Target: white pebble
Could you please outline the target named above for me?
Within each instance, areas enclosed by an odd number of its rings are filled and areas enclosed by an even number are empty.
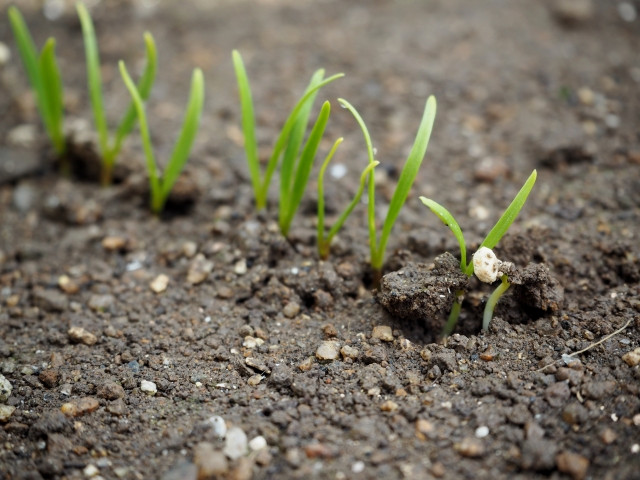
[[[220,438],[224,438],[227,432],[227,428],[225,420],[220,416],[213,416],[208,419],[208,422],[212,425],[214,433]]]
[[[267,447],[267,443],[266,439],[262,436],[257,436],[255,437],[249,441],[249,447],[251,451],[258,451],[266,448]]]
[[[335,179],[339,179],[345,176],[347,172],[347,167],[343,164],[337,163],[339,164],[335,164],[331,165],[330,170],[330,175]]]
[[[364,471],[365,465],[363,461],[356,461],[352,466],[352,472],[357,474],[358,473],[362,473],[360,472]]]
[[[142,380],[140,386],[141,391],[147,394],[152,396],[156,394],[157,392],[157,387],[155,383],[150,381],[144,380]]]
[[[618,4],[618,12],[621,19],[625,21],[630,23],[636,20],[637,16],[637,12],[635,7],[632,3],[628,2],[622,2]]]
[[[223,451],[226,456],[233,460],[235,460],[247,454],[248,440],[244,431],[238,427],[233,427],[227,431],[225,446]]]
[[[8,399],[11,394],[12,390],[12,386],[10,382],[2,375],[0,373],[0,402],[4,402]]]
[[[150,283],[150,287],[152,291],[156,293],[160,293],[164,292],[167,288],[169,283],[169,277],[165,274],[160,274]]]
[[[480,426],[475,430],[475,434],[476,438],[483,438],[489,435],[489,428],[486,426]]]
[[[492,250],[486,247],[481,247],[473,256],[474,273],[479,280],[485,283],[494,283],[498,277],[499,269],[502,263],[496,256]]]
[[[90,478],[95,477],[99,472],[98,468],[94,465],[92,464],[88,464],[83,470],[85,477]]]

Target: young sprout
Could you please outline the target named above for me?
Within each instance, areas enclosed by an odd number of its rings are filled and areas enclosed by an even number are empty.
[[[254,111],[250,85],[241,55],[234,49],[232,57],[237,80],[242,114],[242,122],[247,160],[256,202],[256,208],[260,210],[266,207],[268,191],[272,177],[281,159],[282,163],[280,177],[280,203],[279,222],[282,233],[286,236],[292,219],[299,204],[295,201],[303,193],[317,147],[329,114],[329,105],[323,108],[305,146],[301,151],[303,138],[307,128],[310,114],[317,92],[324,86],[343,76],[343,74],[337,74],[325,79],[323,70],[316,71],[303,95],[293,108],[284,124],[276,141],[271,155],[263,173],[258,157]]]
[[[324,260],[328,258],[331,244],[333,239],[356,206],[362,197],[369,174],[379,163],[378,160],[368,164],[362,173],[360,179],[360,186],[355,196],[330,229],[328,233],[325,233],[325,225],[324,221],[325,217],[324,198],[324,177],[326,170],[343,138],[338,138],[324,161],[319,173],[317,183],[318,198],[317,213],[317,247],[320,258]]]
[[[373,169],[369,171],[368,196],[368,220],[370,252],[374,286],[378,287],[381,279],[385,251],[390,234],[401,209],[407,198],[425,155],[432,129],[436,113],[436,97],[430,96],[426,102],[421,122],[412,148],[402,170],[383,223],[380,236],[377,235],[375,208],[375,185]],[[354,107],[344,99],[339,99],[340,104],[353,114],[363,133],[367,149],[370,165],[375,162],[372,142],[367,128],[362,118]]]
[[[94,26],[90,15],[84,4],[80,2],[76,5],[83,32],[87,69],[88,85],[96,129],[98,133],[98,145],[102,163],[101,176],[101,185],[111,185],[114,164],[124,141],[135,125],[136,117],[136,108],[132,100],[111,139],[108,131],[102,92],[102,85],[99,54]],[[141,78],[137,85],[137,89],[142,100],[147,100],[154,82],[157,68],[157,57],[155,43],[151,34],[147,32],[143,35],[146,48],[146,66]]]
[[[195,69],[192,76],[190,93],[182,128],[164,172],[160,175],[154,156],[143,101],[139,92],[128,72],[123,61],[119,61],[119,67],[121,75],[132,97],[140,127],[140,130],[149,178],[151,194],[151,211],[157,215],[162,211],[169,195],[187,160],[198,129],[200,117],[204,101],[204,81],[201,69]]]
[[[11,24],[21,58],[25,68],[31,86],[35,93],[37,106],[47,133],[51,141],[57,156],[64,162],[67,146],[63,129],[63,92],[60,72],[55,55],[55,40],[49,37],[39,55],[35,44],[22,15],[14,5],[8,8],[9,19]],[[63,164],[63,170],[68,169],[68,165]]]
[[[468,276],[473,275],[475,266],[481,269],[475,274],[482,282],[493,283],[499,276],[502,282],[490,297],[485,308],[483,323],[483,330],[487,330],[496,304],[509,287],[508,277],[500,269],[507,270],[508,263],[498,261],[491,249],[495,247],[507,231],[518,215],[525,203],[535,183],[538,171],[534,170],[518,193],[489,233],[482,242],[472,261],[467,264],[466,259],[466,243],[461,229],[458,223],[450,212],[435,201],[424,197],[419,198],[443,223],[449,227],[459,243],[461,260],[460,265],[461,271]],[[452,333],[457,323],[464,295],[464,291],[458,291],[450,315],[443,332],[445,337]]]

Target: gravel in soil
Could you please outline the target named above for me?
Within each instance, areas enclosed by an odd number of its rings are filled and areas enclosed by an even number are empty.
[[[128,143],[121,164],[128,166],[114,187],[99,189],[82,153],[73,180],[59,178],[46,158],[42,133],[6,21],[0,21],[0,42],[10,47],[11,58],[0,66],[0,139],[0,479],[69,478],[178,479],[323,478],[508,478],[633,479],[640,468],[639,264],[637,243],[640,207],[639,182],[637,26],[632,3],[595,1],[469,3],[461,0],[421,2],[364,1],[340,2],[207,2],[100,2],[94,9],[110,116],[124,110],[128,102],[114,66],[120,57],[132,66],[141,59],[144,28],[158,39],[161,67],[149,110],[159,158],[168,155],[182,111],[190,68],[204,67],[207,78],[207,100],[202,127],[180,191],[161,220],[148,214],[141,149],[135,138]],[[268,146],[295,97],[316,67],[348,75],[322,92],[330,99],[343,95],[358,108],[369,125],[381,162],[377,180],[379,209],[387,205],[427,95],[436,94],[440,107],[426,161],[392,236],[386,270],[400,296],[388,284],[377,294],[370,290],[365,209],[359,207],[334,244],[329,261],[317,261],[314,242],[316,197],[305,198],[288,240],[282,238],[274,221],[275,189],[267,213],[256,213],[241,146],[240,119],[230,58],[231,49],[240,48],[252,79],[261,146]],[[523,278],[499,304],[488,333],[478,333],[489,286],[451,274],[435,275],[458,250],[454,237],[416,199],[423,194],[452,209],[474,249],[534,167],[539,179],[518,221],[496,249],[497,257],[514,263]],[[55,35],[64,76],[68,122],[79,145],[92,140],[79,26],[71,4],[50,20],[25,3],[24,12],[38,44]],[[338,109],[329,124],[327,138],[346,136],[337,160],[348,173],[326,184],[328,216],[333,217],[349,202],[367,155],[353,118]],[[467,290],[456,335],[439,342],[451,281]],[[423,280],[447,299],[434,303],[412,278]],[[605,339],[582,354],[570,355]]]

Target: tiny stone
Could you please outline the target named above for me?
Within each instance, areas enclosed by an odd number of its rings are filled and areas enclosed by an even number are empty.
[[[258,374],[254,375],[252,375],[247,381],[248,385],[252,386],[256,386],[262,381],[263,377],[262,375]]]
[[[422,349],[420,352],[420,357],[426,362],[430,362],[432,355],[431,351],[427,349]]]
[[[107,310],[112,306],[115,301],[115,296],[108,294],[101,295],[95,294],[89,298],[88,305],[92,310],[99,312],[103,312]]]
[[[169,281],[169,277],[165,274],[160,274],[150,283],[150,287],[153,292],[158,293],[162,293],[167,289]]]
[[[560,472],[565,473],[571,476],[573,480],[583,480],[586,476],[589,465],[589,460],[583,456],[572,452],[564,451],[557,455],[556,460],[557,467]]]
[[[144,380],[142,380],[140,386],[141,391],[151,396],[155,395],[157,392],[157,387],[155,383],[150,381]]]
[[[600,432],[600,438],[603,443],[607,445],[611,444],[617,439],[617,435],[612,429],[607,427],[608,428],[606,428]]]
[[[307,357],[306,359],[301,362],[298,366],[300,370],[305,372],[310,370],[312,368],[313,362],[313,357]]]
[[[435,431],[435,427],[432,422],[429,421],[425,419],[418,419],[416,422],[415,426],[416,430],[416,433],[420,434],[425,435],[429,434]]]
[[[399,409],[399,405],[395,402],[390,400],[386,400],[380,407],[380,411],[381,410],[385,412],[393,412],[398,410]]]
[[[355,359],[358,357],[359,353],[358,349],[350,346],[348,345],[344,345],[340,350],[340,352],[344,358],[348,358]]]
[[[486,426],[479,426],[475,431],[475,437],[480,439],[488,436],[490,432],[488,427]]]
[[[0,405],[0,422],[6,422],[16,409],[16,407],[9,405]]]
[[[64,292],[68,294],[74,294],[78,292],[80,288],[77,284],[66,275],[63,275],[58,278],[58,285],[60,289]]]
[[[640,348],[636,348],[636,349],[627,353],[622,356],[622,360],[628,365],[631,367],[634,367],[640,364]]]
[[[264,340],[250,336],[245,336],[244,340],[242,345],[246,348],[250,349],[254,349],[264,344]]]
[[[68,336],[71,341],[75,343],[81,343],[90,346],[96,344],[98,340],[96,336],[88,331],[81,327],[73,326],[68,331]]]
[[[454,449],[461,455],[465,457],[472,458],[476,458],[480,457],[484,454],[485,450],[482,442],[475,438],[466,437],[461,442],[454,445]]]
[[[99,474],[99,470],[95,465],[91,464],[88,464],[83,470],[84,476],[88,478],[96,477],[95,476]]]
[[[245,360],[246,365],[266,374],[270,374],[271,372],[270,368],[268,366],[258,359],[250,357],[246,357]]]
[[[283,314],[288,318],[294,318],[300,311],[300,306],[298,303],[294,302],[289,302],[283,309]]]
[[[387,342],[393,342],[393,336],[391,328],[388,326],[374,326],[372,333],[372,337]]]
[[[197,248],[198,248],[196,243],[192,241],[187,241],[183,243],[182,248],[182,253],[185,257],[190,258],[194,257],[195,256],[197,252]]]
[[[323,332],[326,337],[330,338],[337,337],[338,333],[335,327],[332,323],[328,323],[322,327]]]
[[[4,42],[0,42],[0,66],[2,66],[6,65],[9,61],[11,57],[11,53],[9,48]]]
[[[193,461],[198,468],[198,478],[201,479],[218,478],[226,473],[229,468],[228,462],[224,454],[216,449],[212,443],[206,442],[200,442],[195,447]]]
[[[331,361],[336,360],[339,356],[340,352],[338,342],[332,341],[323,341],[317,349],[316,352],[316,356],[319,360],[324,361]]]
[[[227,428],[225,420],[220,416],[212,416],[206,421],[211,424],[214,432],[218,438],[224,438],[227,432]]]
[[[264,449],[267,447],[267,443],[266,439],[262,436],[257,436],[255,437],[249,441],[248,445],[251,451],[256,451]]]
[[[238,275],[243,275],[247,273],[247,267],[246,260],[244,259],[240,259],[234,266],[234,272]]]
[[[106,236],[102,241],[102,246],[105,250],[114,252],[115,251],[119,251],[124,250],[127,244],[127,240],[123,237],[115,236]]]
[[[209,274],[213,271],[214,263],[206,259],[206,258],[201,252],[195,256],[189,267],[187,274],[187,282],[193,285],[197,285],[202,283],[208,278]]]
[[[98,397],[108,400],[115,400],[119,398],[123,398],[125,395],[124,388],[117,383],[113,382],[106,382],[98,388],[97,393]]]
[[[56,386],[58,382],[59,378],[59,372],[55,369],[48,369],[41,371],[38,377],[41,383],[47,388],[52,388]]]
[[[10,382],[2,375],[0,373],[0,402],[4,402],[8,399],[11,394],[12,390],[12,386]]]
[[[248,443],[246,434],[240,427],[233,427],[227,431],[224,453],[229,459],[235,460],[243,456],[247,453]]]

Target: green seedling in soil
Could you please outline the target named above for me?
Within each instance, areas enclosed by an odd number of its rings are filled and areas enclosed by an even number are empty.
[[[338,147],[342,142],[344,138],[339,138],[334,144],[324,161],[319,173],[317,183],[318,198],[317,213],[317,243],[318,253],[321,259],[325,260],[329,257],[330,247],[333,239],[356,206],[360,200],[364,191],[369,173],[379,164],[378,160],[368,164],[362,173],[360,179],[360,186],[355,196],[330,229],[328,233],[325,233],[324,183],[324,175]]]
[[[486,237],[480,245],[478,252],[485,253],[487,249],[495,257],[491,251],[499,242],[516,218],[524,205],[535,183],[538,171],[534,170],[516,196]],[[421,196],[420,199],[444,224],[448,226],[458,241],[460,249],[460,270],[469,277],[474,274],[474,263],[478,266],[481,257],[475,258],[467,264],[467,252],[466,243],[461,228],[451,213],[441,205],[430,199]],[[500,275],[501,283],[492,294],[486,304],[483,319],[483,330],[487,330],[493,315],[494,309],[499,299],[508,289],[510,285],[506,274]],[[455,293],[457,299],[454,303],[443,332],[444,337],[449,336],[455,328],[460,312],[464,292],[460,291]],[[475,272],[479,279],[492,284],[496,277],[494,276],[492,281],[488,282],[491,278]],[[496,260],[494,273],[499,273],[500,262]]]
[[[313,144],[321,138],[311,134],[305,147],[301,150],[304,135],[307,129],[310,114],[317,92],[324,86],[343,76],[343,74],[337,74],[324,79],[324,70],[316,71],[303,95],[293,108],[282,128],[273,148],[271,155],[263,172],[259,162],[256,135],[256,128],[252,96],[249,81],[240,52],[233,50],[232,57],[237,80],[242,114],[242,124],[246,155],[255,198],[256,208],[260,210],[266,207],[268,191],[272,177],[281,159],[282,163],[280,174],[280,203],[279,222],[282,233],[286,236],[291,222],[299,203],[295,205],[295,200],[305,189],[311,165],[304,162],[312,162],[318,146]],[[328,119],[329,110],[320,113],[316,125],[319,129],[325,114]]]
[[[63,127],[63,94],[61,77],[55,54],[55,39],[49,37],[39,55],[32,37],[20,12],[14,5],[8,8],[9,18],[17,44],[19,53],[25,68],[31,87],[35,93],[37,106],[47,133],[51,141],[56,154],[64,162],[67,148]],[[68,166],[63,163],[63,170],[68,170]]]
[[[77,10],[83,32],[87,69],[88,86],[94,118],[95,126],[98,133],[98,145],[102,164],[100,181],[103,186],[111,184],[114,164],[124,141],[134,127],[136,119],[136,107],[132,101],[112,137],[109,135],[103,100],[99,53],[94,26],[90,14],[83,3],[77,3]],[[157,55],[154,39],[150,33],[144,33],[144,39],[146,50],[146,66],[136,88],[143,102],[148,98],[154,82],[157,69]]]
[[[371,169],[368,174],[368,220],[371,263],[374,287],[378,287],[382,276],[382,270],[387,243],[394,224],[407,198],[412,185],[416,177],[426,152],[436,113],[436,97],[430,96],[427,100],[421,122],[411,150],[402,170],[382,226],[382,230],[379,239],[377,234],[375,208],[375,188],[374,173]],[[339,99],[340,104],[353,114],[363,133],[367,149],[370,166],[375,162],[373,145],[367,128],[362,118],[354,107],[344,99]]]
[[[188,158],[194,140],[197,133],[204,100],[204,81],[202,72],[199,68],[194,70],[192,77],[190,93],[182,128],[166,167],[161,175],[158,170],[151,143],[148,125],[142,98],[136,86],[130,76],[123,61],[119,61],[119,68],[123,79],[132,97],[140,127],[142,142],[145,155],[151,193],[151,211],[157,215],[163,210],[165,203]]]

